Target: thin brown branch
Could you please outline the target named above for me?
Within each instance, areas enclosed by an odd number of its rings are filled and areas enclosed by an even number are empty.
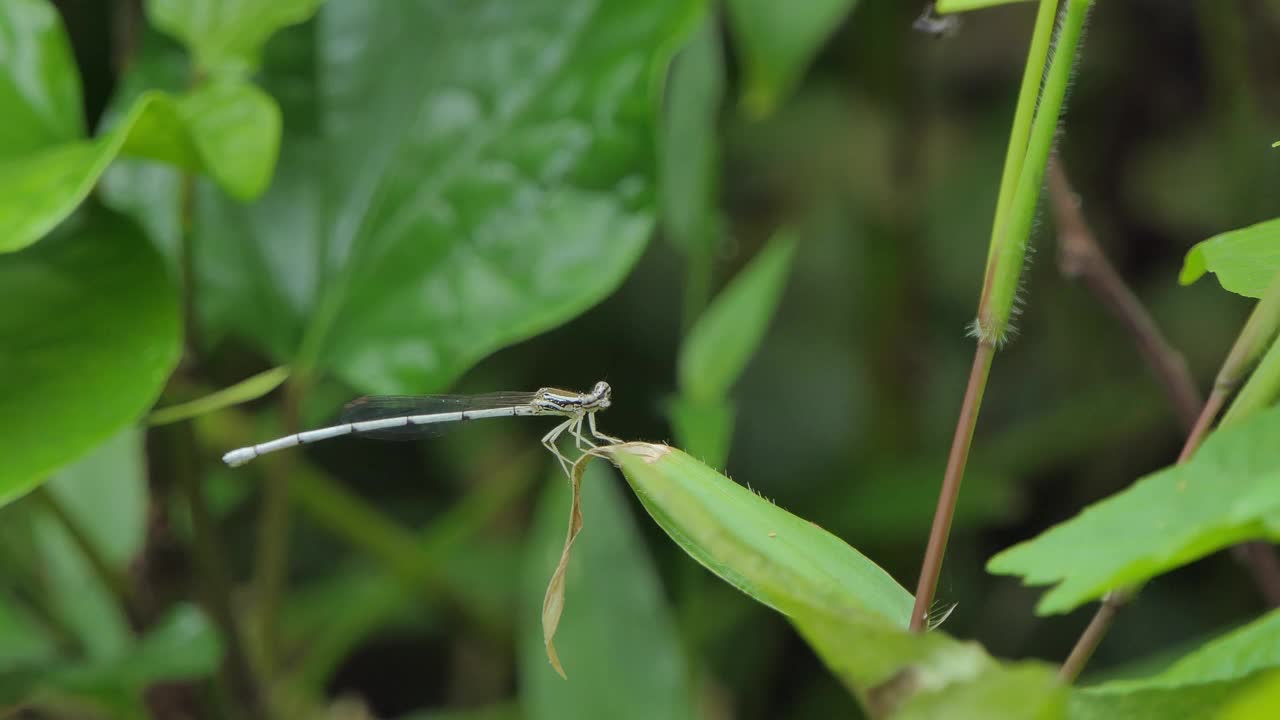
[[[1058,229],[1059,263],[1062,273],[1068,277],[1081,280],[1129,333],[1145,361],[1163,385],[1185,430],[1192,428],[1203,402],[1184,358],[1167,340],[1147,310],[1105,256],[1082,214],[1079,202],[1059,159],[1055,157],[1048,170],[1049,192]]]
[[[1202,407],[1199,394],[1184,358],[1165,338],[1143,305],[1128,287],[1101,250],[1081,211],[1080,204],[1059,159],[1055,157],[1049,168],[1048,183],[1058,229],[1061,270],[1065,276],[1081,279],[1129,332],[1147,364],[1165,387],[1173,405],[1188,434],[1177,460],[1179,465],[1190,458],[1201,445],[1238,382],[1218,381]],[[1111,592],[1106,596],[1060,669],[1059,677],[1069,684],[1076,679],[1106,634],[1119,611],[1137,591],[1137,586]],[[1280,606],[1280,564],[1270,546],[1262,543],[1243,543],[1233,548],[1233,554],[1246,565],[1263,595],[1272,606]]]
[[[1073,648],[1068,658],[1059,669],[1059,679],[1068,684],[1073,683],[1083,669],[1105,635],[1118,612],[1132,597],[1131,591],[1119,590],[1106,594],[1097,612]]]
[[[922,632],[928,625],[928,612],[936,591],[955,510],[983,395],[995,352],[995,346],[987,342],[978,342],[972,368],[959,416],[920,575],[910,625],[911,632]]]

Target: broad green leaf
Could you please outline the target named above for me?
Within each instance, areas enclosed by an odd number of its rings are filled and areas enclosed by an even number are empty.
[[[44,147],[81,138],[84,133],[80,81],[67,37],[56,9],[47,0],[7,0],[0,4],[0,106],[5,117],[0,124],[0,169],[10,159]]]
[[[697,716],[680,643],[657,574],[614,477],[598,462],[588,472],[582,486],[583,529],[567,569],[567,601],[557,640],[569,679],[561,679],[548,664],[536,610],[562,549],[571,495],[565,482],[550,482],[540,501],[528,544],[524,572],[520,652],[521,700],[525,717],[534,720],[574,717],[607,718],[693,718]]]
[[[0,440],[0,504],[10,502],[142,416],[160,392],[177,361],[180,348],[180,331],[176,296],[159,257],[132,224],[101,212],[79,217],[46,243],[0,258],[0,424],[7,429]]]
[[[1223,288],[1245,296],[1259,298],[1280,271],[1280,218],[1214,236],[1197,244],[1188,251],[1179,278],[1183,285],[1193,283],[1208,271],[1216,274]]]
[[[690,255],[709,255],[717,237],[716,224],[720,146],[718,120],[725,93],[725,70],[717,14],[709,11],[691,40],[672,63],[662,118],[659,179],[664,235],[678,248]]]
[[[129,427],[53,477],[45,488],[79,530],[113,568],[123,571],[143,544],[146,524],[147,495],[143,464],[142,435]],[[40,577],[49,610],[59,616],[64,625],[72,629],[88,656],[97,658],[114,656],[131,643],[131,634],[125,613],[61,521],[43,507],[33,504],[34,512],[21,505],[17,510],[33,512],[34,563],[43,570]]]
[[[197,199],[196,241],[205,323],[213,337],[231,331],[302,371],[325,370],[365,392],[426,392],[446,385],[487,353],[560,324],[610,294],[636,262],[654,223],[656,86],[668,52],[699,9],[693,0],[646,3],[543,0],[455,4],[443,0],[387,3],[335,0],[324,5],[316,20],[314,60],[311,69],[266,67],[267,83],[285,85],[274,72],[314,74],[318,136],[294,135],[284,143],[278,176],[263,201],[247,209],[202,190]]]
[[[278,367],[255,375],[231,386],[194,400],[155,410],[148,418],[148,424],[153,426],[167,424],[194,417],[257,399],[272,391],[285,381],[290,373],[288,367]]]
[[[148,500],[144,451],[142,433],[131,426],[118,433],[77,462],[65,468],[50,479],[45,487],[77,521],[108,561],[124,571],[142,548],[146,532]]]
[[[1239,692],[1222,711],[1218,716],[1222,720],[1253,720],[1259,718],[1266,718],[1273,714],[1280,705],[1280,671],[1272,671],[1262,674],[1253,682]]]
[[[19,701],[26,707],[52,709],[74,707],[116,718],[145,718],[150,716],[143,701],[143,691],[154,683],[188,680],[209,676],[215,672],[221,659],[222,649],[217,632],[200,610],[185,604],[174,608],[139,640],[109,657],[86,661],[65,661],[0,678],[0,699]]]
[[[992,573],[1019,575],[1030,585],[1058,583],[1040,602],[1037,609],[1042,615],[1066,612],[1117,587],[1137,584],[1244,539],[1280,536],[1275,518],[1280,506],[1280,407],[1260,413],[1213,433],[1188,462],[1154,473],[1134,483],[1130,488],[1087,508],[1076,517],[995,556],[987,566]]]
[[[146,0],[147,19],[158,28],[178,38],[192,50],[198,68],[209,74],[246,76],[257,69],[263,46],[278,29],[308,20],[314,13],[322,0]]]
[[[1073,720],[1201,720],[1205,718],[1222,717],[1233,705],[1246,699],[1251,688],[1273,673],[1263,670],[1258,676],[1229,681],[1220,681],[1169,688],[1136,689],[1125,693],[1094,693],[1087,689],[1073,691],[1068,705],[1068,716]],[[1247,715],[1247,717],[1263,720],[1270,715]]]
[[[722,579],[787,616],[833,671],[861,700],[871,716],[983,718],[1009,716],[1036,718],[1061,718],[1065,691],[1049,668],[1035,663],[1004,665],[993,660],[975,644],[958,642],[937,631],[919,635],[906,630],[913,598],[878,566],[824,530],[783,510],[677,450],[657,445],[631,443],[601,449],[601,453],[617,464],[652,517],[680,547]],[[570,618],[575,610],[571,603],[564,615]]]
[[[797,241],[792,233],[784,230],[779,232],[759,254],[727,286],[696,321],[685,340],[678,359],[678,379],[682,393],[691,400],[700,401],[717,400],[725,397],[744,369],[761,342],[781,298]]]
[[[937,0],[935,8],[938,13],[954,13],[963,12],[1019,2],[1026,2],[1029,0]]]
[[[871,717],[917,718],[981,718],[1004,717],[1051,719],[1064,717],[1066,690],[1047,666],[1034,662],[1004,663],[994,660],[977,643],[956,641],[938,630],[916,635],[901,627],[892,627],[855,610],[799,606],[790,619],[831,670],[859,698]]]
[[[207,172],[231,194],[245,199],[261,193],[271,176],[280,135],[280,114],[273,100],[251,84],[217,83],[176,98],[160,92],[147,92],[138,97],[123,120],[98,138],[53,144],[0,162],[0,252],[16,251],[33,243],[62,221],[83,201],[112,160],[122,153],[164,161],[192,171]]]
[[[14,668],[45,662],[52,658],[57,651],[57,641],[54,635],[34,617],[31,611],[19,604],[7,591],[0,591],[0,637],[4,637],[4,642],[0,644],[0,676]]]
[[[813,0],[803,3],[780,3],[773,0],[730,0],[727,4],[729,22],[739,45],[746,74],[743,102],[750,112],[757,115],[767,115],[778,105],[797,83],[823,43],[856,5],[856,0]]]
[[[682,452],[666,446],[636,443],[601,448],[601,454],[616,463],[651,516],[688,554],[724,580],[759,601],[786,614],[798,607],[830,608],[834,611],[853,610],[874,618],[885,627],[906,628],[913,605],[912,596],[875,563],[820,527],[789,513]]]
[[[1267,614],[1255,621],[1213,640],[1179,660],[1165,670],[1151,677],[1114,681],[1087,688],[1089,693],[1126,693],[1155,688],[1171,688],[1244,678],[1259,670],[1280,667],[1280,609]]]
[[[735,422],[733,402],[724,399],[696,400],[686,397],[676,397],[669,402],[666,409],[676,438],[687,454],[714,468],[724,468],[727,461]]]
[[[156,92],[148,92],[139,97],[127,122],[127,138],[120,152],[126,155],[161,161],[192,172],[207,174],[231,195],[241,200],[249,200],[262,194],[269,184],[279,150],[282,122],[279,108],[270,96],[251,83],[236,81],[211,81],[175,98]]]

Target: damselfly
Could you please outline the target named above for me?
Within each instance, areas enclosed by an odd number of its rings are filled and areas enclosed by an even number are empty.
[[[352,434],[384,439],[404,439],[437,433],[448,423],[490,418],[553,415],[567,418],[542,437],[541,442],[557,459],[568,474],[570,462],[558,449],[556,442],[567,430],[579,450],[597,445],[584,435],[584,421],[591,437],[606,443],[618,443],[622,441],[599,432],[594,414],[611,406],[611,387],[601,380],[586,394],[552,388],[543,388],[535,392],[509,392],[470,396],[458,395],[414,396],[370,396],[360,398],[346,405],[336,425],[298,433],[226,453],[222,459],[230,466],[240,466],[261,455],[288,448]]]

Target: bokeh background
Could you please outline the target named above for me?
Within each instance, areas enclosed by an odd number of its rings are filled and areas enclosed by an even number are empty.
[[[942,39],[911,30],[922,3],[864,0],[832,34],[794,92],[765,118],[743,106],[733,36],[722,26],[729,82],[718,126],[720,228],[714,254],[714,288],[732,278],[782,223],[796,228],[800,239],[787,288],[762,347],[733,391],[737,412],[726,473],[785,508],[831,530],[913,588],[973,348],[965,330],[976,306],[1000,169],[1035,6],[1024,2],[968,15],[957,33]],[[430,710],[470,711],[457,717],[519,717],[531,693],[557,693],[533,631],[547,574],[540,560],[559,551],[568,499],[539,445],[540,422],[473,424],[463,432],[419,443],[333,442],[305,450],[308,462],[406,529],[420,527],[440,551],[429,581],[411,590],[302,511],[292,521],[285,631],[318,643],[306,665],[329,697],[358,697],[381,718]],[[1280,53],[1280,3],[1266,0],[1128,0],[1096,3],[1058,145],[1088,221],[1108,255],[1206,388],[1248,310],[1247,301],[1222,291],[1211,278],[1183,288],[1176,279],[1184,251],[1209,235],[1275,217],[1280,204]],[[1060,273],[1052,218],[1042,211],[1025,280],[1018,336],[996,358],[938,597],[957,606],[943,627],[957,637],[978,639],[997,656],[1061,661],[1093,611],[1036,618],[1036,591],[982,570],[989,556],[1173,461],[1183,434],[1173,407],[1121,327],[1085,288]],[[570,573],[562,655],[572,682],[606,688],[645,663],[645,617],[677,638],[681,673],[706,718],[823,718],[856,716],[856,704],[782,618],[715,579],[667,540],[609,470],[589,475],[588,517],[579,552],[597,558],[591,577]],[[455,384],[461,392],[612,383],[616,399],[600,425],[621,438],[675,442],[667,417],[685,317],[686,256],[659,231],[619,290],[577,319],[487,357]],[[1260,612],[1266,603],[1239,562],[1222,552],[1151,583],[1123,614],[1088,669],[1094,678],[1136,672]],[[118,87],[115,52],[140,11],[132,2],[59,1],[83,75],[91,127]],[[232,573],[245,578],[253,558],[259,476],[236,474],[209,463],[206,470]],[[226,385],[274,364],[247,344],[226,337],[203,357],[200,370],[210,386]],[[266,439],[276,426],[277,398],[267,398],[236,417],[254,425],[238,432]],[[352,391],[334,382],[319,388],[305,418],[320,421]],[[175,549],[156,575],[181,594],[188,561]],[[606,642],[576,644],[575,621],[613,629]]]

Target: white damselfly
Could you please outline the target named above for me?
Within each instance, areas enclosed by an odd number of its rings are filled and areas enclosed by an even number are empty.
[[[608,443],[618,443],[622,441],[599,432],[596,425],[595,413],[611,406],[611,387],[601,380],[587,394],[552,388],[543,388],[535,392],[508,392],[479,395],[393,396],[370,396],[360,398],[346,405],[336,425],[297,433],[266,442],[230,451],[223,456],[224,462],[233,467],[242,465],[263,454],[347,435],[358,435],[383,439],[407,439],[439,432],[449,423],[491,418],[553,415],[567,418],[542,437],[541,442],[557,459],[568,474],[570,462],[555,445],[559,437],[567,431],[574,439],[578,450],[597,445],[583,433],[584,421],[591,438]]]

